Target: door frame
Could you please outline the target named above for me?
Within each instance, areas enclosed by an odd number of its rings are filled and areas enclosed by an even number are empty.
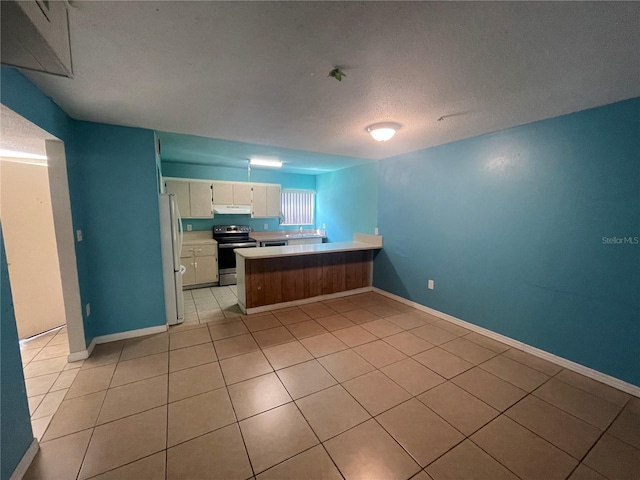
[[[86,344],[78,273],[75,246],[74,229],[72,219],[65,149],[64,143],[59,140],[52,140],[46,139],[45,144],[49,175],[49,182],[55,234],[60,268],[64,307],[67,325],[67,333],[69,341],[69,352],[68,361],[72,362],[88,358],[89,352]]]

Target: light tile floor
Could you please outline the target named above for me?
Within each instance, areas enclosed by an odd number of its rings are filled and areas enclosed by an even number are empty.
[[[63,326],[33,338],[20,342],[20,349],[33,431],[36,438],[40,439],[67,394],[84,362],[67,363],[67,358],[69,351],[66,327]]]
[[[339,478],[387,479],[611,479],[637,478],[640,471],[640,400],[528,354],[373,293],[248,316],[239,316],[231,287],[185,291],[189,311],[188,321],[164,334],[97,346],[91,358],[69,371],[73,364],[35,365],[27,380],[35,414],[48,395],[59,407],[41,431],[41,449],[25,477],[55,479],[282,479]],[[25,368],[40,360],[35,358],[51,344],[44,341]]]

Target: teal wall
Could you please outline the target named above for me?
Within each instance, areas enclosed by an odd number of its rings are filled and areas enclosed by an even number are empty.
[[[154,146],[154,133],[150,130],[76,121],[74,125],[77,151],[81,153],[80,173],[83,185],[83,203],[86,214],[84,236],[87,250],[91,252],[89,262],[92,313],[89,319],[95,336],[105,335],[166,324],[162,272],[159,219],[157,169]]]
[[[277,158],[283,162],[291,173],[308,174],[311,169],[315,174],[365,163],[366,159],[285,148],[268,145],[227,140],[191,135],[157,131],[156,133],[161,143],[161,154],[163,161],[174,161],[201,166],[214,165],[236,168],[240,165],[246,165],[248,160],[253,157]],[[295,166],[301,164],[301,169]]]
[[[386,245],[375,261],[374,286],[640,386],[640,246],[637,239],[640,235],[640,98],[630,100],[380,161],[378,223]],[[607,244],[603,237],[631,237],[629,243]],[[427,279],[435,279],[435,290],[426,290]]]
[[[82,180],[79,170],[79,158],[75,148],[73,125],[74,121],[63,111],[15,69],[9,67],[1,66],[0,101],[6,106],[64,142],[65,146],[69,191],[74,229],[84,229],[84,215],[82,195]],[[81,297],[83,305],[91,300],[88,278],[90,277],[87,260],[88,256],[85,242],[76,242],[75,247]],[[85,339],[87,345],[92,341],[93,333],[83,308]]]
[[[316,176],[317,197],[316,202],[316,224],[320,229],[322,224],[326,224],[328,240],[332,242],[349,241],[353,240],[353,233],[364,233],[373,234],[377,223],[378,185],[378,163],[372,160],[369,164],[352,167]]]
[[[30,417],[19,347],[19,343],[13,305],[4,245],[2,233],[0,229],[0,348],[0,375],[2,384],[0,390],[0,480],[8,480],[32,442],[33,436],[30,421]]]
[[[236,181],[245,182],[249,181],[249,174],[247,168],[220,167],[169,161],[162,161],[162,174],[167,177],[202,179],[210,179],[222,181]],[[248,225],[256,231],[264,231],[264,224],[268,225],[268,231],[277,230],[295,229],[295,226],[280,226],[277,218],[260,218],[254,219],[249,215],[218,215],[211,219],[183,219],[183,226],[190,224],[193,230],[211,230],[214,225],[226,225],[231,224]],[[316,175],[310,175],[280,172],[282,171],[251,168],[250,181],[258,183],[269,183],[280,184],[283,189],[316,190]]]
[[[1,102],[8,107],[64,142],[66,155],[73,228],[83,230],[84,240],[75,244],[82,305],[91,302],[91,316],[84,319],[86,345],[96,336],[165,324],[164,297],[162,282],[159,232],[158,187],[152,131],[76,121],[72,119],[16,70],[1,66]],[[8,478],[31,442],[32,436],[13,311],[9,286],[9,279],[3,251],[0,281],[2,288],[2,331],[0,361],[2,372],[2,468],[2,480]]]
[[[2,66],[2,103],[27,119],[62,140],[65,145],[73,224],[74,230],[83,229],[83,241],[75,244],[82,304],[91,303],[91,316],[87,317],[83,307],[86,342],[88,346],[93,337],[165,324],[164,297],[161,270],[161,257],[159,233],[158,184],[153,131],[73,120],[15,69]]]

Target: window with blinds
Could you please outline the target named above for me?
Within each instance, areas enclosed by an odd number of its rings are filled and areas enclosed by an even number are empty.
[[[315,191],[309,191],[283,190],[281,194],[281,206],[284,219],[282,225],[314,225]]]

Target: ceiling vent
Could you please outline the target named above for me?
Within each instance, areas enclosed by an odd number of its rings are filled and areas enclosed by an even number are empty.
[[[1,50],[0,59],[3,64],[52,74],[71,78],[73,74],[70,44],[68,14],[66,2],[58,1],[33,0],[29,1],[8,1],[4,0],[0,2],[1,32]]]

